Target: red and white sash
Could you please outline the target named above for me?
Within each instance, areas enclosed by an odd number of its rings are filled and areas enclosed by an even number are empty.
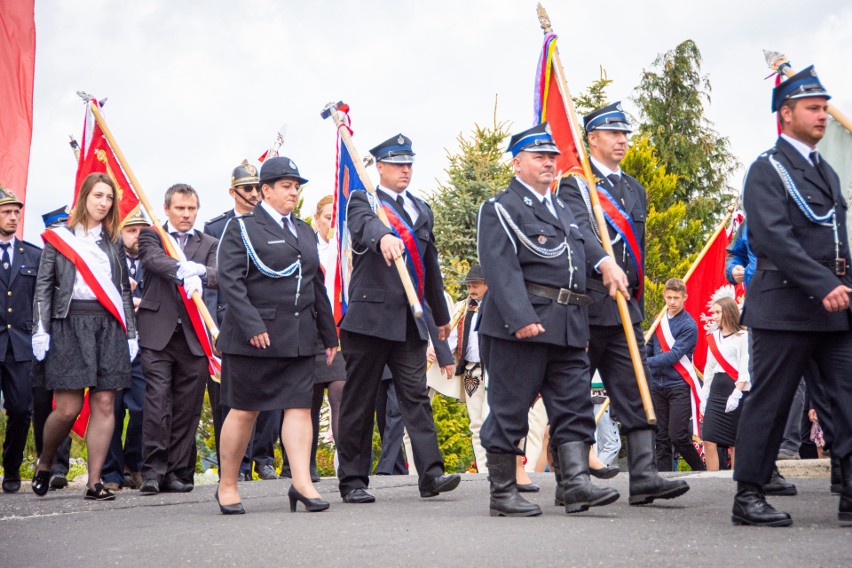
[[[121,293],[116,287],[112,280],[112,275],[104,272],[90,252],[81,247],[79,241],[72,231],[61,228],[58,230],[48,229],[41,236],[44,242],[52,245],[61,254],[74,264],[78,272],[95,295],[100,304],[119,321],[126,334],[127,330],[126,319]]]
[[[221,375],[221,360],[213,352],[212,344],[203,320],[198,308],[193,300],[187,297],[185,289],[182,284],[177,284],[179,295],[183,303],[189,317],[191,325],[208,360],[208,369],[211,376],[218,380]],[[176,240],[167,231],[160,231],[160,235],[164,235],[171,241],[179,262],[186,262],[187,260],[182,250]]]
[[[690,387],[691,393],[691,406],[693,421],[693,435],[700,437],[700,423],[703,416],[700,410],[702,400],[701,395],[701,384],[697,376],[692,360],[685,355],[673,366]],[[659,342],[663,352],[670,352],[671,346],[675,344],[675,339],[671,331],[667,315],[665,315],[656,329],[655,334]]]
[[[721,332],[717,331],[708,335],[707,338],[708,347],[714,358],[734,382],[738,381],[739,377],[739,372],[733,364],[724,357],[719,347],[719,342],[721,339]],[[720,334],[719,341],[716,337],[716,333]]]

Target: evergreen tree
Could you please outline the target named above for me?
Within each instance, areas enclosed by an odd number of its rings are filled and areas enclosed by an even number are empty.
[[[728,177],[738,165],[730,150],[729,140],[717,133],[704,115],[704,104],[710,102],[710,83],[707,76],[701,74],[702,55],[693,40],[686,40],[672,50],[659,55],[654,61],[651,69],[643,71],[640,84],[636,89],[636,101],[640,115],[639,133],[648,137],[661,163],[665,165],[668,171],[678,176],[678,184],[669,202],[688,204],[691,218],[700,219],[704,230],[685,249],[690,252],[700,250],[704,239],[711,231],[732,199],[733,191],[727,184]]]

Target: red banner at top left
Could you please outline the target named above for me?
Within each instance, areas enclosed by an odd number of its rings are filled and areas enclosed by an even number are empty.
[[[0,117],[0,184],[13,191],[21,201],[25,202],[33,122],[33,96],[36,41],[34,15],[34,0],[0,1],[0,86]]]

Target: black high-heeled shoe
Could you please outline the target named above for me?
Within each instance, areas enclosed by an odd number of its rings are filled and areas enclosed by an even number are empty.
[[[236,515],[245,514],[245,510],[241,502],[236,503],[228,505],[224,505],[220,503],[218,495],[218,487],[214,494],[214,496],[220,509],[220,512],[224,515]]]
[[[297,507],[297,501],[302,502],[307,512],[319,512],[329,509],[330,503],[319,498],[313,499],[306,498],[297,491],[293,485],[291,485],[288,494],[291,512],[295,512]]]
[[[51,473],[48,469],[47,471],[37,471],[32,480],[32,489],[35,494],[39,496],[45,496],[49,490],[49,484]]]

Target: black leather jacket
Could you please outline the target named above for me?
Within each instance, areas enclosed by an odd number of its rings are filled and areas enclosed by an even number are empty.
[[[37,331],[40,319],[45,332],[51,333],[51,319],[63,319],[68,316],[76,274],[76,268],[70,260],[58,252],[49,242],[43,250],[35,287],[33,310],[33,332]],[[99,242],[100,248],[109,256],[113,283],[121,292],[127,327],[127,338],[133,338],[137,336],[135,319],[126,261],[121,245],[104,238]],[[71,230],[65,227],[56,230]]]

